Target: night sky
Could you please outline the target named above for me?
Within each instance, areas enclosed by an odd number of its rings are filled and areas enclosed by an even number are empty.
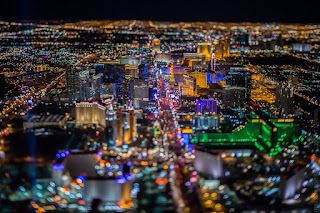
[[[214,0],[192,0],[194,1],[187,0],[183,1],[179,0],[163,0],[159,1],[149,0],[116,0],[112,1],[108,0],[31,0],[0,0],[0,20],[35,20],[44,19],[48,20],[52,19],[57,20],[77,20],[110,19],[114,20],[127,19],[149,20],[170,21],[211,21],[234,22],[291,22],[314,23],[320,23],[320,1],[316,0],[293,1],[273,0],[258,0],[254,1],[250,0],[222,0],[218,1]]]

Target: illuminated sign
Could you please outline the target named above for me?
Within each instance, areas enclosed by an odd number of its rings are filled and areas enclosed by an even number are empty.
[[[187,128],[182,129],[182,133],[191,133],[194,131],[189,127],[185,127]]]

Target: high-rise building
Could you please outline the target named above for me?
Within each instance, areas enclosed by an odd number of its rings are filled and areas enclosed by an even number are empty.
[[[0,74],[0,100],[5,98],[5,76],[4,74]]]
[[[122,56],[120,59],[120,64],[125,65],[132,65],[139,66],[141,63],[141,57],[139,56]]]
[[[141,64],[141,66],[140,64],[138,68],[139,70],[138,77],[142,79],[148,79],[149,75],[148,67],[147,64]]]
[[[134,137],[135,139],[137,132],[137,120],[135,110],[130,110],[129,113],[129,123],[130,127],[129,132],[130,137],[130,141],[131,143]]]
[[[251,71],[247,68],[243,67],[231,67],[229,72],[227,72],[226,77],[226,84],[231,86],[238,87],[243,87],[247,90],[245,92],[246,98],[250,98],[251,97],[252,79],[252,75]]]
[[[152,40],[152,51],[154,54],[161,51],[161,40],[156,38]]]
[[[95,76],[95,71],[94,69],[88,70],[84,70],[79,73],[80,79],[80,100],[83,101],[90,101],[94,99],[99,100],[101,96],[101,81],[102,75],[101,73],[96,75]]]
[[[202,100],[196,101],[197,109],[197,114],[209,115],[216,114],[217,114],[217,101],[213,99],[200,99]]]
[[[130,92],[130,98],[133,102],[133,105],[135,109],[138,109],[142,103],[143,102],[145,102],[145,105],[150,99],[150,90],[147,79],[131,79],[130,82],[130,88],[129,86]]]
[[[225,107],[241,107],[244,105],[245,99],[245,93],[246,89],[243,87],[232,87],[227,85],[222,87],[222,103],[224,106]]]
[[[95,102],[91,103],[87,102],[79,102],[81,103],[76,103],[76,124],[87,124],[91,125],[94,124],[106,127],[106,107],[103,106]]]
[[[280,115],[283,117],[288,117],[289,114],[293,113],[294,88],[291,85],[283,83],[279,83],[276,87],[276,99],[275,104],[279,109]]]
[[[138,66],[134,65],[125,65],[125,77],[126,79],[131,78],[138,78],[138,72],[139,74]]]
[[[310,44],[309,44],[296,43],[292,44],[292,47],[293,51],[298,52],[310,52],[312,47]]]
[[[124,98],[124,93],[125,95],[127,90],[125,87],[128,85],[124,85],[126,78],[125,79],[126,74],[125,65],[123,65],[116,63],[107,63],[103,64],[99,64],[95,66],[95,69],[97,74],[102,73],[102,82],[107,85],[111,83],[114,84],[115,97],[113,98],[116,100],[120,103],[123,104]]]
[[[147,81],[144,79],[131,79],[130,82],[130,93],[131,99],[136,100],[143,100],[148,101],[149,99],[149,90],[148,81]]]
[[[169,53],[157,53],[155,56],[155,61],[159,63],[162,63],[167,64],[171,63],[172,59],[171,54]]]
[[[201,59],[202,63],[205,63],[206,59],[206,54],[204,53],[183,53],[183,57],[185,60],[192,59]]]
[[[195,72],[191,73],[188,75],[196,79],[196,85],[200,88],[208,88],[207,79],[207,73],[199,72]]]
[[[248,46],[249,44],[249,39],[250,41],[249,34],[240,33],[235,39],[235,44],[238,46]]]
[[[80,67],[70,66],[69,65],[66,69],[66,91],[71,94],[78,92],[80,89],[80,77],[79,72],[80,74],[81,68]]]
[[[199,46],[198,47],[197,52],[200,53],[204,53],[205,55],[206,61],[210,61],[211,60],[212,52],[212,44],[210,43],[201,43],[197,45]]]
[[[193,77],[187,75],[183,75],[183,80],[181,88],[182,92],[181,90],[181,95],[186,96],[196,96],[197,93],[196,88],[196,79]]]
[[[116,146],[120,146],[126,143],[128,144],[132,142],[132,139],[136,137],[137,128],[136,125],[136,115],[134,110],[129,110],[131,111],[121,111],[123,112],[117,114],[116,131]]]
[[[215,49],[214,47],[215,59],[218,60],[226,60],[224,59],[230,56],[230,44],[229,40],[222,40],[220,41],[215,41]]]

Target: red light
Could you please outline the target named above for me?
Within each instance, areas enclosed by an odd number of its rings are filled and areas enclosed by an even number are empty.
[[[259,106],[259,104],[255,104],[254,102],[250,101],[251,104],[255,106]]]
[[[4,135],[7,136],[10,134],[8,132],[4,132]]]
[[[85,205],[85,201],[81,200],[80,200],[77,202],[81,205]]]

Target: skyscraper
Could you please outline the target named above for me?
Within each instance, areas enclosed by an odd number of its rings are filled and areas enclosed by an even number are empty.
[[[196,79],[196,85],[200,88],[208,88],[207,79],[207,73],[199,72],[195,72],[191,73],[188,75]]]
[[[153,49],[152,47],[153,50],[152,51],[154,54],[161,51],[161,43],[160,39],[155,38],[155,39],[152,40],[152,45]]]
[[[216,60],[226,60],[224,59],[230,56],[230,44],[229,40],[222,40],[220,41],[215,41],[215,46],[214,51]]]
[[[75,92],[79,91],[80,87],[80,78],[79,74],[81,70],[79,67],[72,66],[68,66],[66,69],[66,91],[71,94],[75,93]]]
[[[128,85],[124,85],[125,77],[125,65],[123,65],[115,63],[108,63],[104,64],[101,64],[95,65],[96,74],[102,73],[102,82],[106,85],[110,84],[114,84],[115,92],[115,97],[114,97],[119,103],[123,103],[124,96],[124,92],[127,90],[124,87]]]
[[[96,75],[95,74],[95,70],[93,69],[89,70],[91,71],[87,70],[81,71],[79,75],[80,75],[80,100],[83,101],[90,101],[94,99],[100,99],[101,93],[100,95],[101,89],[101,81],[102,75],[101,73]]]
[[[212,52],[212,44],[210,43],[200,43],[198,46],[197,52],[200,53],[204,53],[206,58],[206,61],[210,61],[211,60]]]
[[[244,105],[245,97],[245,91],[246,91],[244,87],[232,87],[228,85],[222,87],[222,104],[226,107],[241,107]]]
[[[275,105],[279,108],[279,112],[281,117],[288,117],[289,114],[293,113],[293,102],[294,98],[293,93],[294,93],[294,89],[291,85],[283,83],[279,83],[276,87],[276,98]]]
[[[181,88],[182,92],[181,90],[181,95],[186,96],[196,96],[197,91],[196,88],[196,79],[193,77],[187,75],[183,75],[183,80]]]
[[[245,94],[246,98],[250,98],[251,96],[251,92],[252,84],[251,79],[252,81],[252,75],[251,71],[247,68],[243,67],[231,67],[229,72],[227,72],[226,77],[226,84],[231,86],[240,87],[244,87],[246,90]]]

